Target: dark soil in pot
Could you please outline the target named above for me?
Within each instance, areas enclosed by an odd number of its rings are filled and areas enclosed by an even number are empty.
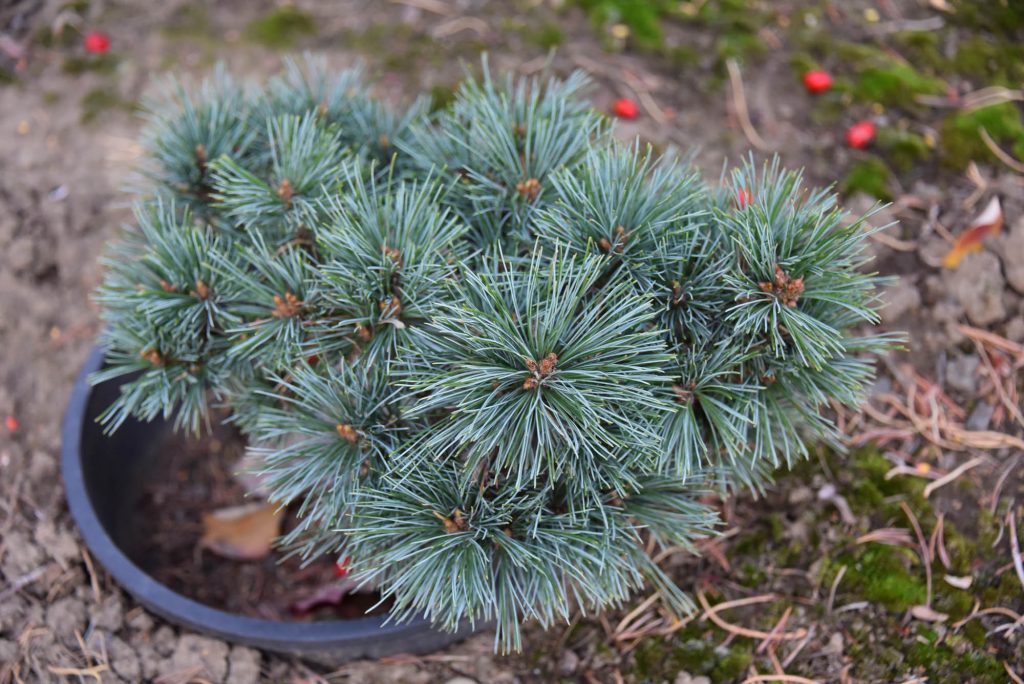
[[[202,546],[203,516],[215,511],[253,503],[236,473],[245,451],[245,439],[232,425],[218,424],[210,431],[197,438],[167,430],[153,449],[150,468],[141,483],[141,495],[133,508],[127,536],[133,542],[127,550],[130,558],[161,584],[200,603],[233,613],[271,620],[296,621],[351,618],[386,614],[386,607],[376,607],[380,594],[367,591],[347,593],[338,600],[341,587],[352,584],[340,576],[334,559],[326,556],[307,562],[278,549],[257,560],[228,559]],[[299,523],[294,509],[286,510],[281,531],[288,532]]]

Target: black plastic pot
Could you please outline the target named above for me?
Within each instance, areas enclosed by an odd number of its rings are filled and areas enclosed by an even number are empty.
[[[454,634],[433,630],[424,619],[400,624],[384,624],[387,616],[371,616],[353,619],[304,623],[272,621],[228,613],[196,602],[158,583],[130,560],[125,551],[134,502],[129,493],[138,491],[155,452],[153,447],[171,426],[160,421],[146,423],[129,420],[112,435],[105,435],[95,419],[118,396],[119,382],[107,382],[91,388],[86,377],[103,366],[103,350],[98,348],[92,352],[75,384],[63,423],[62,469],[69,508],[90,551],[120,585],[149,610],[181,626],[237,643],[296,656],[330,666],[361,658],[376,658],[399,653],[424,653],[438,650],[468,636],[472,631],[467,627]]]

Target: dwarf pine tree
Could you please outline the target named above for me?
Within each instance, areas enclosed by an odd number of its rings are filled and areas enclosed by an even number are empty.
[[[593,611],[620,604],[647,582],[678,612],[693,606],[644,551],[654,545],[690,547],[717,528],[705,494],[765,485],[773,469],[806,456],[808,442],[837,442],[836,428],[823,411],[831,402],[856,407],[872,374],[873,356],[892,344],[891,338],[854,332],[876,320],[878,277],[866,273],[865,220],[847,218],[828,192],[803,188],[800,173],[748,162],[711,185],[688,164],[612,138],[609,124],[579,97],[587,79],[505,80],[467,78],[449,107],[431,113],[422,101],[400,113],[370,98],[359,71],[333,75],[309,58],[260,89],[243,88],[222,73],[195,92],[176,84],[149,105],[145,194],[138,201],[135,223],[107,253],[107,278],[96,294],[106,322],[107,365],[95,382],[135,373],[102,418],[112,430],[129,417],[148,420],[161,416],[190,431],[203,430],[213,405],[226,404],[251,443],[276,502],[298,505],[303,523],[285,541],[303,552],[349,558],[354,576],[379,588],[398,620],[424,614],[446,630],[465,622],[495,621],[498,650],[518,650],[522,622],[566,620],[574,609]]]

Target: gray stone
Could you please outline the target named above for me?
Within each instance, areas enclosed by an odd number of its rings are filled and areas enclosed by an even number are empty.
[[[1019,316],[1012,319],[1006,324],[1005,337],[1015,342],[1024,342],[1024,316]]]
[[[176,645],[176,635],[173,629],[166,625],[161,625],[152,633],[152,643],[154,648],[161,656],[168,657],[174,652]]]
[[[154,623],[153,617],[148,613],[143,610],[134,610],[129,613],[129,616],[126,621],[127,626],[133,630],[137,630],[141,632],[148,632],[153,629]]]
[[[109,662],[112,670],[119,676],[128,681],[141,681],[142,669],[139,658],[134,649],[123,640],[115,636],[110,638],[107,644]]]
[[[1002,262],[1007,281],[1011,287],[1020,293],[1024,295],[1024,215],[1015,222],[1011,230],[998,239],[998,249]]]
[[[897,282],[887,288],[883,294],[883,301],[887,303],[882,309],[880,313],[883,321],[887,323],[898,322],[909,311],[913,311],[921,306],[921,296],[916,286],[906,277],[900,277]]]
[[[91,614],[92,623],[94,627],[112,632],[116,632],[122,627],[123,617],[123,604],[120,596],[115,593],[104,597],[99,605],[92,609]]]
[[[673,684],[711,684],[711,681],[709,677],[702,675],[694,676],[687,672],[679,672],[673,681]]]
[[[965,425],[968,430],[984,431],[988,429],[994,412],[994,407],[986,402],[978,402],[967,418]]]
[[[976,326],[986,326],[999,322],[1008,315],[1003,301],[1005,284],[1001,271],[998,257],[988,251],[968,255],[950,278],[950,290],[964,307],[969,321]]]
[[[29,271],[35,260],[35,246],[29,237],[18,237],[11,241],[6,251],[6,259],[13,273],[21,273]]]
[[[941,268],[944,259],[950,248],[949,242],[934,234],[921,240],[918,247],[918,256],[927,265],[934,268]]]
[[[44,563],[44,556],[38,546],[20,530],[13,530],[5,534],[4,543],[3,563],[0,568],[5,576],[10,580],[31,572]]]
[[[580,660],[576,653],[570,649],[565,649],[560,656],[558,666],[560,672],[564,675],[571,675],[577,670]]]
[[[977,370],[980,365],[980,359],[974,354],[966,356],[961,356],[948,360],[946,366],[946,385],[950,388],[968,395],[973,395],[977,386]]]
[[[797,505],[804,504],[814,499],[814,493],[811,488],[804,486],[800,486],[791,490],[788,497],[788,502],[792,505]]]
[[[15,663],[17,660],[19,648],[16,642],[5,639],[0,639],[0,663]]]
[[[821,649],[820,653],[823,655],[828,655],[839,656],[843,654],[844,650],[844,640],[842,634],[838,632],[834,632],[831,636],[828,643]]]
[[[223,642],[209,638],[191,634],[185,634],[179,639],[173,653],[165,667],[167,672],[196,672],[195,677],[202,677],[217,682],[223,681],[227,675],[228,667],[228,646]]]
[[[228,675],[225,684],[256,684],[260,681],[261,667],[261,654],[258,650],[240,646],[233,646],[228,657]]]
[[[35,530],[35,539],[42,548],[60,564],[62,568],[67,568],[72,560],[77,560],[80,555],[79,547],[73,535],[67,529],[57,528],[52,520],[44,520],[39,523]]]
[[[55,601],[47,607],[45,617],[46,625],[57,638],[62,641],[74,643],[76,632],[83,633],[86,624],[87,612],[83,602],[73,597],[66,597]]]

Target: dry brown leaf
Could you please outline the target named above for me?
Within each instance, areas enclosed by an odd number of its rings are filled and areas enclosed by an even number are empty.
[[[943,259],[943,266],[950,269],[955,269],[968,254],[980,251],[983,247],[983,241],[986,237],[998,235],[1003,223],[1003,214],[999,198],[994,196],[984,210],[978,215],[967,229],[958,236],[953,246]]]
[[[262,558],[270,553],[274,541],[280,534],[284,511],[276,504],[261,502],[219,509],[203,515],[202,521],[204,532],[200,540],[200,545],[224,557],[237,560],[254,560]]]

